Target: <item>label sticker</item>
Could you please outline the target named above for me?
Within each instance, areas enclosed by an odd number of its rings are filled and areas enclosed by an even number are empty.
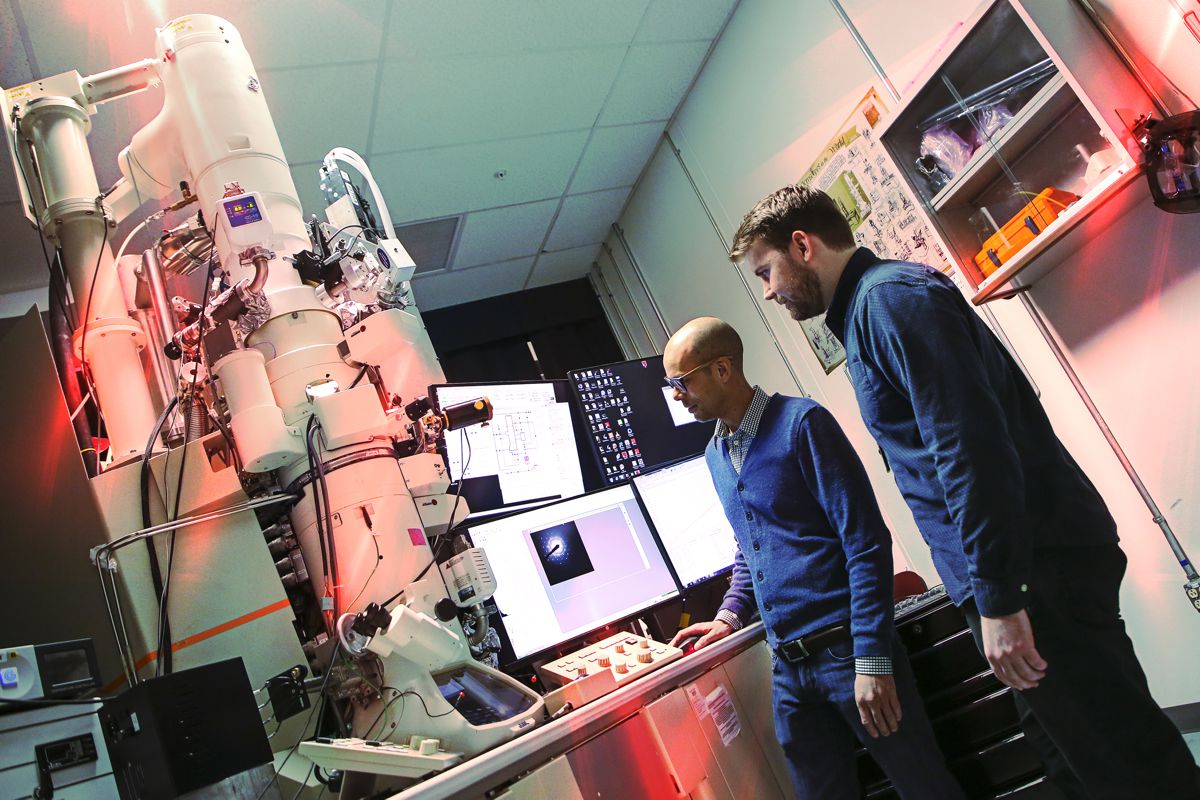
[[[409,528],[408,531],[411,542],[414,546],[418,546],[426,544],[426,540],[422,528]]]
[[[723,745],[727,747],[730,743],[742,730],[735,706],[725,689],[722,685],[718,685],[706,698],[708,709],[720,733]]]
[[[688,684],[685,688],[687,696],[698,719],[702,720],[708,716],[708,707],[703,695],[695,684]]]

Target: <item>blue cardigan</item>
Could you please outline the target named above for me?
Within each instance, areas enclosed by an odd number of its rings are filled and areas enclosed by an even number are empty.
[[[830,412],[809,399],[772,395],[738,475],[731,464],[726,441],[713,437],[706,450],[706,459],[725,512],[734,530],[738,546],[732,580],[721,606],[745,622],[751,617],[756,601],[771,648],[849,618],[856,656],[892,656],[893,606],[892,598],[893,568],[890,537],[861,462]]]

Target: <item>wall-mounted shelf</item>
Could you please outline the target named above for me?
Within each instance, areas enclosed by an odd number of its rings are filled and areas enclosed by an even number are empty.
[[[1094,187],[1091,191],[1061,214],[1028,245],[984,280],[970,298],[976,306],[1010,296],[1013,290],[1027,287],[1061,263],[1067,256],[1076,251],[1087,235],[1087,226],[1081,225],[1089,216],[1103,209],[1105,220],[1109,222],[1132,208],[1143,197],[1140,193],[1141,181],[1137,180],[1143,173],[1139,166],[1126,170],[1114,170]]]

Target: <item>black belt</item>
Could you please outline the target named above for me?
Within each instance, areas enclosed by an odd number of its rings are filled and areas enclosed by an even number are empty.
[[[831,646],[842,642],[852,640],[849,622],[844,622],[820,630],[803,637],[781,644],[777,648],[778,654],[790,663],[798,662]]]

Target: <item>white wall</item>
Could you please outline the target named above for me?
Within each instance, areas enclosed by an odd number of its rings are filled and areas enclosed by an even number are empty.
[[[722,241],[702,211],[706,205],[728,241],[746,209],[766,193],[800,176],[870,86],[887,94],[827,0],[743,0],[669,132],[697,186],[703,205],[669,147],[661,146],[618,223],[670,328],[694,316],[711,313],[729,320],[747,341],[749,377],[770,389],[795,393],[794,372],[803,390],[832,409],[862,457],[898,543],[898,560],[937,582],[928,553],[861,420],[843,367],[826,376],[794,323],[778,307],[763,308],[731,271]],[[1200,232],[1196,218],[1167,216],[1145,202],[1121,219],[1097,219],[1094,238],[1035,288],[1032,296],[1183,544],[1200,560],[1200,511],[1196,510],[1200,467],[1200,365],[1192,347],[1200,336]],[[1200,618],[1184,601],[1181,572],[1141,500],[1028,314],[1017,300],[989,305],[1037,387],[1060,436],[1099,488],[1117,519],[1131,567],[1121,596],[1126,619],[1157,699],[1166,707],[1200,700],[1193,667],[1200,656]],[[843,0],[842,4],[901,95],[976,5],[975,0]],[[1172,0],[1107,0],[1099,6],[1115,29],[1131,38],[1127,46],[1143,48],[1151,30],[1136,14],[1151,5],[1159,19],[1173,9]],[[1155,43],[1164,70],[1196,63],[1200,47],[1186,32]],[[615,294],[617,270],[635,283],[615,235],[608,240],[615,257],[599,264]],[[657,321],[644,295],[624,299],[626,309],[637,304],[646,320]]]

